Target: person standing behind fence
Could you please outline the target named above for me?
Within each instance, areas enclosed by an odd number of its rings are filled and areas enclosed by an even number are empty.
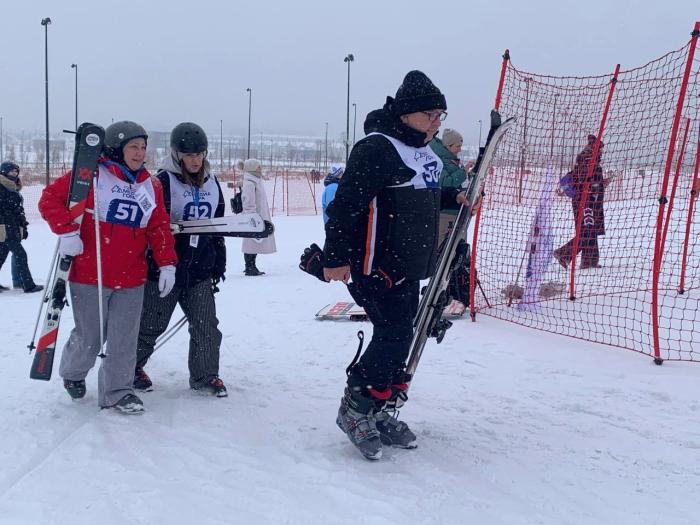
[[[226,266],[226,248],[223,236],[177,235],[175,246],[178,258],[175,287],[169,295],[161,298],[158,288],[158,274],[155,262],[149,252],[149,279],[146,284],[138,341],[138,353],[133,385],[136,390],[150,391],[153,384],[143,368],[154,351],[156,341],[166,330],[175,308],[179,304],[188,319],[190,337],[188,363],[190,388],[206,395],[227,397],[227,389],[218,375],[220,350],[222,335],[219,329],[214,296],[218,284],[224,277]],[[222,217],[226,211],[223,196],[218,180],[210,173],[209,163],[206,159],[208,151],[208,139],[203,129],[197,124],[185,122],[177,125],[171,132],[170,141],[171,150],[163,169],[158,172],[157,177],[163,188],[165,207],[172,222]]]
[[[552,252],[560,265],[566,269],[578,253],[582,252],[580,269],[587,269],[600,268],[599,261],[599,247],[597,237],[605,234],[604,210],[603,206],[605,189],[612,179],[604,179],[601,164],[601,157],[604,144],[600,142],[597,158],[593,161],[593,150],[596,140],[596,136],[591,134],[587,138],[587,144],[577,156],[574,168],[559,181],[564,194],[572,199],[572,208],[574,219],[574,228],[578,222],[580,206],[586,186],[586,182],[589,181],[587,199],[583,206],[583,216],[581,222],[577,253],[573,254],[573,248],[576,240],[575,236],[564,245]],[[589,180],[588,175],[591,162],[595,162]]]
[[[20,168],[15,162],[5,161],[0,166],[0,269],[4,263],[9,252],[12,252],[16,264],[17,275],[13,275],[13,284],[21,284],[25,293],[31,293],[43,290],[44,286],[35,284],[28,266],[28,260],[26,252],[20,243],[28,237],[28,223],[25,216],[22,197],[19,192],[21,187],[19,176]],[[0,292],[9,288],[0,285]]]
[[[467,180],[467,173],[458,156],[461,151],[463,143],[462,135],[454,129],[446,128],[442,134],[442,138],[435,137],[430,143],[431,149],[440,157],[443,162],[444,168],[441,175],[440,184],[442,188],[462,188],[462,184]],[[456,218],[457,210],[445,209],[440,212],[439,236],[441,241],[445,238]]]
[[[271,216],[262,176],[262,163],[256,159],[247,159],[243,164],[242,202],[243,206],[243,213],[258,213],[263,220],[271,221]],[[246,276],[258,276],[266,274],[256,267],[256,258],[258,254],[271,254],[276,252],[276,246],[274,234],[262,239],[246,238],[242,240],[242,249],[244,256]]]
[[[340,179],[344,171],[344,167],[337,164],[331,166],[330,171],[324,180],[324,184],[325,188],[322,197],[322,204],[324,224],[328,222],[328,216],[326,212],[328,206],[334,198]]]

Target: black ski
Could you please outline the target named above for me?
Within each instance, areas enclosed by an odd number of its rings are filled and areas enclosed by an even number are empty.
[[[414,332],[410,347],[406,371],[408,384],[413,377],[428,337],[435,337],[439,344],[442,340],[446,331],[452,323],[443,317],[443,311],[450,301],[448,289],[452,272],[456,267],[460,258],[465,256],[463,252],[466,243],[460,241],[459,232],[466,231],[471,219],[471,209],[481,195],[486,178],[498,144],[506,132],[516,121],[512,117],[501,123],[501,116],[494,109],[491,113],[491,126],[485,146],[481,149],[473,170],[475,174],[467,190],[467,204],[461,206],[450,234],[443,245],[436,266],[436,271],[430,279],[419,305],[418,311],[414,321]]]
[[[50,380],[52,371],[58,333],[62,310],[66,303],[66,288],[72,257],[67,256],[59,258],[51,280],[47,285],[47,291],[43,302],[49,302],[43,321],[39,340],[35,348],[33,339],[29,346],[30,351],[36,349],[30,372],[30,379]],[[67,205],[75,222],[80,224],[85,210],[86,200],[92,184],[98,160],[102,151],[105,131],[102,127],[89,123],[82,123],[78,129],[76,135],[76,147],[73,161],[72,174]]]
[[[171,225],[172,234],[213,235],[232,237],[257,238],[266,238],[274,232],[274,227],[272,223],[264,220],[256,213],[242,213],[236,215],[220,217],[209,219],[203,219],[184,221],[179,221]]]

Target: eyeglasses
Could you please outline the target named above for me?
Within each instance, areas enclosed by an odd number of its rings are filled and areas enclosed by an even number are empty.
[[[431,112],[425,111],[420,112],[424,114],[429,118],[430,121],[434,121],[440,119],[438,120],[443,121],[445,120],[447,116],[447,112],[443,111],[433,111]]]

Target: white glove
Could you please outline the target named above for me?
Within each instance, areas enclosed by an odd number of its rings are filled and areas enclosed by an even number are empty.
[[[58,250],[61,257],[66,256],[74,257],[83,253],[83,243],[81,239],[79,230],[65,234],[59,235],[59,245]]]
[[[171,265],[160,267],[160,272],[158,284],[158,289],[160,293],[160,297],[162,298],[168,295],[172,290],[175,284],[176,276],[176,267]]]

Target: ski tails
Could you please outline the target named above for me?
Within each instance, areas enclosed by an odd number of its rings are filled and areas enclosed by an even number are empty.
[[[241,213],[230,216],[226,216],[209,219],[203,219],[184,221],[179,221],[171,225],[172,234],[184,234],[211,235],[235,237],[260,238],[266,238],[274,232],[274,227],[271,222],[263,220],[259,214],[255,213]]]
[[[418,311],[414,321],[414,332],[410,347],[406,372],[408,381],[413,377],[428,337],[435,337],[438,343],[442,341],[447,329],[451,326],[451,322],[443,318],[443,311],[450,301],[448,290],[450,278],[459,254],[460,233],[468,228],[471,217],[471,209],[480,196],[497,147],[506,132],[515,122],[514,117],[502,122],[499,114],[495,110],[491,112],[491,125],[486,144],[481,150],[473,171],[475,174],[467,190],[467,203],[461,206],[449,236],[443,244],[437,261],[435,273],[430,279],[419,305]]]
[[[61,315],[66,302],[67,284],[72,258],[67,256],[58,258],[58,263],[51,280],[47,285],[47,293],[43,301],[48,303],[30,372],[30,378],[49,381],[51,377]],[[105,130],[101,126],[84,122],[78,129],[76,135],[76,147],[73,161],[71,181],[67,206],[75,222],[80,224],[85,209],[85,205],[92,183],[98,160],[103,148]],[[34,349],[34,340],[29,346],[30,351]]]

